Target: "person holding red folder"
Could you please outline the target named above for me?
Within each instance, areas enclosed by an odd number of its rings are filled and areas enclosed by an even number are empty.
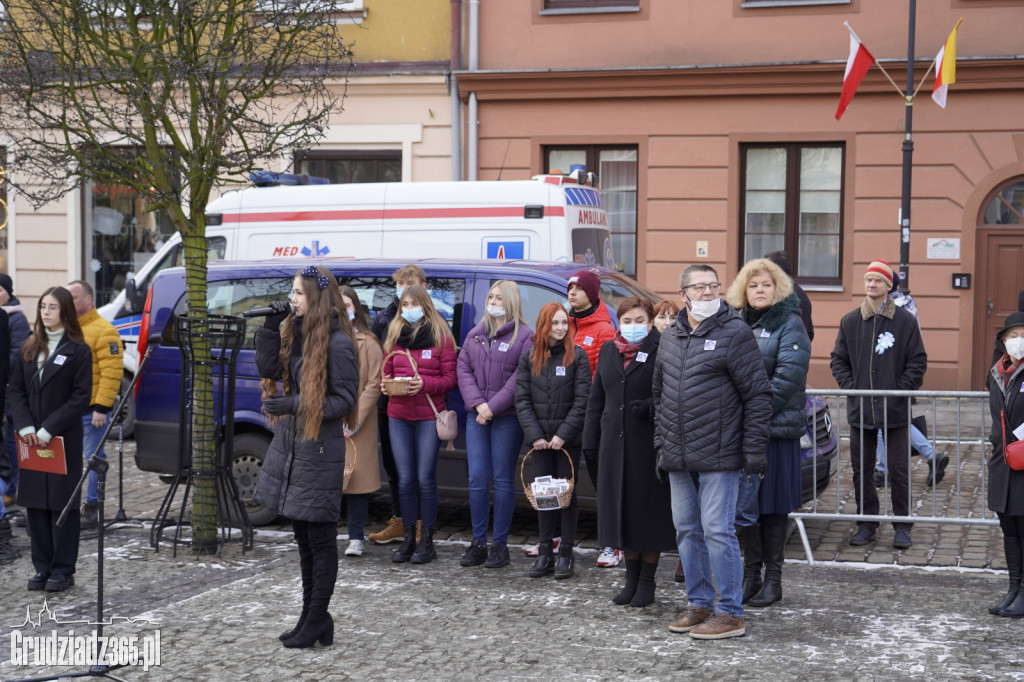
[[[28,582],[28,590],[63,591],[73,586],[78,553],[80,522],[78,482],[81,476],[83,463],[83,438],[82,415],[89,409],[92,386],[92,353],[84,341],[71,294],[62,287],[51,287],[40,298],[33,334],[23,344],[17,362],[12,364],[9,388],[10,409],[16,432],[32,448],[48,448],[56,437],[64,437],[64,475],[22,467],[16,502],[26,509],[27,526],[31,540],[31,557],[36,574]],[[57,527],[57,521],[64,507],[73,496],[75,501],[63,527]]]

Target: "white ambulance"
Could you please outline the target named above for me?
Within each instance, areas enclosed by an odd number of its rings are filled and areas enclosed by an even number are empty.
[[[539,175],[530,180],[504,181],[337,184],[309,184],[309,177],[265,172],[253,174],[255,186],[227,193],[208,204],[206,232],[210,259],[249,260],[283,257],[355,257],[554,260],[616,267],[607,213],[593,174],[578,170],[569,175]],[[100,314],[116,325],[126,346],[125,368],[132,375],[138,360],[135,349],[148,282],[163,268],[182,264],[181,236],[176,232],[144,266],[130,278],[128,286],[110,303],[100,308]]]

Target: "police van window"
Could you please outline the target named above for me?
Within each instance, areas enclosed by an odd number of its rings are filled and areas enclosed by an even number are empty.
[[[239,316],[245,311],[265,307],[273,300],[288,300],[291,294],[292,278],[244,278],[209,283],[207,295],[207,311],[212,314]],[[161,344],[168,346],[176,346],[176,318],[186,314],[187,299],[183,294],[174,308],[171,318],[165,328]],[[242,348],[253,349],[255,332],[263,321],[255,320],[246,324],[246,336]]]
[[[466,285],[466,280],[458,278],[449,278],[427,277],[427,289],[435,307],[452,329],[453,334],[458,340],[462,326],[461,322]],[[347,285],[353,288],[370,313],[371,321],[395,301],[395,287],[390,275],[356,276],[343,275],[338,278],[339,284]]]
[[[521,297],[523,318],[531,329],[535,329],[537,318],[541,307],[547,303],[554,302],[564,305],[567,301],[567,297],[564,292],[552,290],[538,285],[519,283]]]

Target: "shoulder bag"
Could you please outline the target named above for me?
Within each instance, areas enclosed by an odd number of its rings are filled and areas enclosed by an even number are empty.
[[[458,434],[458,422],[456,412],[453,410],[438,411],[429,394],[425,394],[430,405],[435,414],[437,433],[440,440],[448,442],[446,449],[450,451],[454,450],[453,440]]]
[[[1024,469],[1024,441],[1016,441],[1008,444],[1006,439],[1005,416],[1005,411],[1000,411],[1004,457],[1007,465],[1010,469],[1019,471]]]

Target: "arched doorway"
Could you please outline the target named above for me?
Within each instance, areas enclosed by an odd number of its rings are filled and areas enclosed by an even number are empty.
[[[1024,177],[1016,177],[997,188],[984,203],[977,227],[977,251],[978,265],[975,285],[977,289],[973,355],[972,386],[976,389],[984,388],[985,378],[992,363],[994,335],[1002,328],[1008,315],[1018,310],[1019,296],[1024,286]]]

